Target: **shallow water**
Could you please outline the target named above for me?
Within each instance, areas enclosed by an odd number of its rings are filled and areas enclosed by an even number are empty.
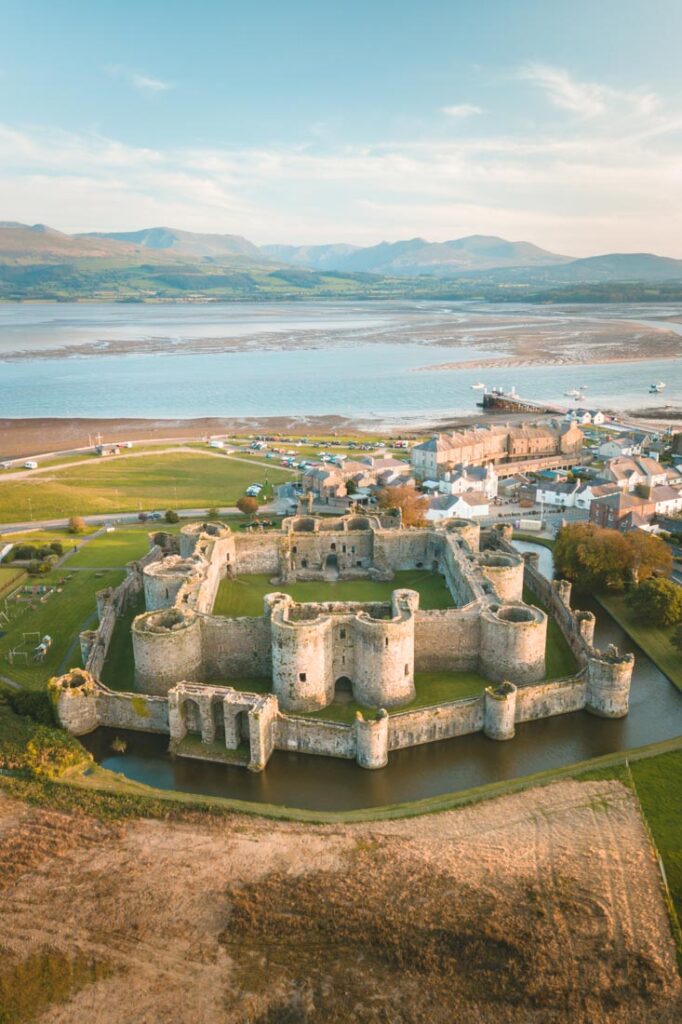
[[[415,371],[422,367],[507,354],[499,347],[513,334],[543,331],[577,341],[595,321],[631,320],[682,332],[682,325],[664,324],[651,318],[677,311],[671,307],[628,305],[555,308],[469,303],[338,303],[165,305],[81,304],[0,305],[0,415],[9,417],[48,416],[124,417],[295,416],[335,414],[385,421],[473,413],[481,395],[470,386],[477,382],[511,388],[532,399],[569,404],[564,391],[586,385],[585,405],[624,408],[672,403],[682,398],[682,360],[483,370]],[[108,351],[110,345],[128,342],[139,344],[139,351],[127,355]],[[664,378],[669,385],[662,395],[648,395],[649,383]],[[81,355],[53,354],[75,344],[82,347]],[[214,351],[187,351],[188,344],[208,344]],[[10,359],[8,354],[20,352],[30,358]],[[485,347],[472,347],[484,335]],[[159,351],[143,350],[151,342]]]
[[[515,738],[507,743],[489,740],[481,733],[391,753],[388,767],[378,771],[362,770],[354,762],[275,751],[264,772],[255,774],[241,768],[169,758],[166,752],[168,737],[100,729],[81,740],[102,765],[154,787],[316,810],[347,810],[410,801],[518,777],[682,735],[682,696],[601,607],[582,600],[579,606],[594,611],[597,617],[596,643],[600,648],[614,642],[623,650],[634,650],[636,657],[629,716],[611,721],[580,712],[518,725]],[[536,544],[517,542],[519,549],[539,551],[542,571],[551,573],[551,551]],[[123,734],[129,743],[124,755],[111,750],[112,739]]]

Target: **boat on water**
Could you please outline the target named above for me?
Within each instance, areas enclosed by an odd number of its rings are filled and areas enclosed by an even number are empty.
[[[665,389],[666,385],[665,381],[659,381],[659,382],[651,384],[649,391],[649,393],[659,393]]]
[[[482,382],[478,382],[470,386],[474,390],[485,390],[485,384]]]
[[[580,393],[578,389],[572,389],[567,391],[563,394],[567,397],[576,398]]]

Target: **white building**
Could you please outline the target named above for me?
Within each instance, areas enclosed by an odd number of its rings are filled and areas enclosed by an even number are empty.
[[[635,458],[624,457],[610,460],[605,467],[603,475],[606,480],[616,483],[621,489],[632,492],[640,485],[651,488],[668,483],[666,468],[662,466],[655,460],[643,457]]]
[[[476,491],[481,492],[489,499],[496,497],[498,492],[498,476],[492,466],[470,466],[458,465],[453,470],[445,472],[444,477],[438,484],[439,491],[443,494],[457,495],[464,494],[469,491]]]
[[[536,503],[557,507],[566,508],[574,507],[576,496],[580,486],[577,481],[553,482],[543,482],[537,486],[535,499]]]
[[[660,485],[652,488],[651,493],[651,499],[655,504],[655,510],[657,514],[674,514],[682,509],[682,495],[679,489],[668,485]]]
[[[489,503],[487,497],[481,492],[469,491],[464,494],[456,495],[440,495],[432,499],[425,518],[432,523],[454,518],[475,518],[489,515]]]

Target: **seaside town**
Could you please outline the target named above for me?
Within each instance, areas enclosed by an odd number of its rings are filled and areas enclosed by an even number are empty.
[[[682,134],[682,5],[674,0],[446,0],[261,0],[0,1],[0,1015],[0,1024],[673,1024],[682,1022],[682,267],[680,185]]]

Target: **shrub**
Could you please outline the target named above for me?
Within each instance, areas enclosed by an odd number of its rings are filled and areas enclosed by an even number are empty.
[[[67,769],[82,763],[90,757],[77,740],[64,731],[38,724],[26,745],[24,761],[26,769],[35,777],[43,777],[49,779],[59,778]]]
[[[85,520],[79,516],[73,516],[69,518],[68,527],[68,531],[72,534],[79,534],[84,532],[86,528]]]
[[[178,523],[180,518],[177,512],[169,508],[165,513],[165,521],[170,524]]]
[[[641,583],[628,595],[627,603],[640,619],[646,623],[664,626],[669,626],[682,622],[682,588],[670,580],[663,578],[651,578]]]
[[[46,692],[26,691],[19,691],[8,696],[8,701],[12,709],[16,714],[29,717],[40,724],[53,727],[55,723],[52,704]]]
[[[59,556],[62,556],[64,552],[64,548],[62,543],[58,541],[52,541],[49,546],[52,552]]]
[[[254,497],[246,495],[237,500],[236,507],[245,515],[252,515],[257,512],[259,505],[258,500]]]
[[[219,510],[216,508],[209,508],[206,513],[207,519],[211,520],[219,518]]]

